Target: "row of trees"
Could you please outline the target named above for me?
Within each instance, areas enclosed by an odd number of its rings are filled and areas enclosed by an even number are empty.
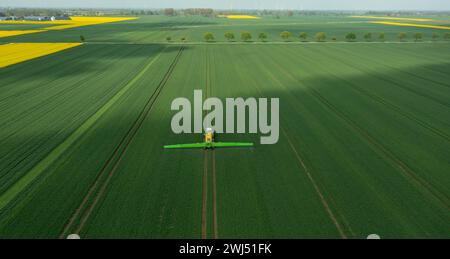
[[[13,16],[17,17],[32,16],[36,15],[37,16],[63,16],[67,14],[63,11],[55,9],[43,9],[35,8],[37,9],[31,8],[16,8],[14,9],[8,9],[0,10],[0,17],[6,17]]]
[[[369,41],[376,39],[383,41],[385,40],[385,33],[381,32],[375,38],[375,35],[371,33],[367,33],[363,35],[364,40]],[[319,32],[314,35],[314,40],[320,42],[324,41],[328,38],[325,32]],[[251,41],[253,37],[251,33],[247,32],[240,32],[240,39],[243,41]],[[290,40],[292,38],[292,34],[288,31],[284,31],[280,33],[280,38],[286,41]],[[357,41],[358,36],[354,33],[349,33],[344,37],[348,42]],[[210,42],[215,40],[214,34],[210,32],[206,32],[204,35],[204,41]],[[227,41],[234,41],[236,38],[235,34],[231,32],[227,32],[223,35]],[[305,32],[298,33],[298,38],[302,41],[309,41],[309,35]],[[268,37],[266,33],[262,32],[257,35],[257,38],[261,41],[267,41]],[[412,35],[415,41],[419,41],[423,39],[423,34],[419,32]],[[402,32],[398,34],[398,38],[401,42],[408,38],[408,34]],[[440,38],[440,34],[434,32],[431,36],[432,40],[436,40]],[[442,37],[446,40],[450,40],[450,33],[445,33]],[[336,37],[332,37],[331,40],[336,41]]]
[[[241,32],[240,35],[241,40],[244,41],[251,41],[252,39],[252,34],[248,32]],[[234,33],[230,32],[226,32],[224,35],[225,39],[226,39],[229,41],[234,41],[236,37],[235,37]],[[210,32],[208,32],[204,34],[204,37],[205,41],[214,41],[215,39],[214,35]],[[264,41],[265,40],[267,39],[267,34],[265,33],[260,33],[258,36],[259,39]]]
[[[367,12],[355,11],[331,11],[309,10],[272,10],[268,9],[264,10],[216,10],[209,8],[200,8],[178,9],[171,8],[159,9],[158,8],[152,9],[129,8],[125,9],[92,9],[84,8],[60,9],[60,10],[52,8],[47,9],[43,8],[10,8],[0,6],[0,16],[27,16],[31,15],[58,16],[53,13],[66,13],[86,15],[95,15],[96,13],[100,13],[108,15],[165,15],[169,16],[184,15],[195,15],[210,16],[236,14],[244,14],[262,16],[270,16],[278,18],[285,16],[289,17],[294,16],[343,16],[358,15],[381,16],[404,17],[410,16],[425,17],[437,15],[444,16],[450,16],[450,11],[371,11]]]
[[[60,10],[56,9],[34,8],[0,8],[0,17],[7,16],[15,16],[19,17],[26,16],[32,16],[36,15],[43,16],[62,16],[63,14],[78,15],[88,15],[92,16],[109,15],[138,15],[142,16],[147,15],[160,15],[173,16],[182,15],[186,16],[195,15],[213,17],[216,15],[214,10],[209,8],[201,8],[179,9],[170,8],[162,9],[105,9],[101,10],[89,9],[62,9]]]
[[[250,41],[254,38],[250,32],[241,32],[240,35],[240,39],[243,41]],[[214,34],[210,32],[206,32],[203,37],[205,41],[210,42],[214,41],[216,39],[215,38]],[[230,42],[235,40],[236,38],[235,34],[231,32],[226,32],[224,35],[225,39]],[[315,35],[315,39],[318,41],[325,41],[326,39],[326,35],[324,32],[320,32]],[[265,41],[268,39],[268,35],[266,33],[262,32],[257,35],[257,38],[261,41]],[[290,32],[285,31],[280,34],[281,38],[288,41],[291,36]],[[300,33],[300,38],[306,41],[308,37],[306,33]],[[173,40],[171,36],[166,37],[166,39],[169,42]],[[182,37],[180,41],[187,41],[186,37]]]
[[[356,41],[357,37],[355,33],[348,33],[346,36],[346,40],[349,41]],[[419,32],[413,34],[413,39],[416,41],[421,41],[423,38],[423,34]],[[403,32],[400,32],[397,37],[401,41],[403,41],[408,38],[408,34]],[[367,33],[362,37],[367,41],[372,41],[374,37],[372,33]],[[431,38],[432,40],[436,40],[440,38],[440,36],[438,33],[434,32],[433,34],[432,32]],[[381,32],[378,36],[379,41],[380,40],[385,40],[385,34]],[[445,33],[442,37],[446,40],[450,40],[450,33]]]
[[[264,10],[225,10],[215,10],[207,8],[176,9],[170,8],[156,10],[152,11],[171,16],[176,15],[195,15],[212,16],[219,15],[242,14],[262,16],[271,16],[276,18],[298,16],[341,16],[360,15],[383,16],[399,17],[416,16],[428,16],[435,15],[448,16],[450,12],[436,11],[411,12],[407,11],[379,12],[369,12],[363,13],[359,11],[331,11],[309,10],[272,10],[268,9]]]

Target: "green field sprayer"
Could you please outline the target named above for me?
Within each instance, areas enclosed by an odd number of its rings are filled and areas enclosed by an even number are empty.
[[[214,142],[215,133],[213,129],[209,128],[208,127],[205,131],[204,138],[204,142],[202,143],[177,144],[173,145],[166,145],[165,144],[164,149],[207,149],[222,148],[243,147],[253,147],[253,143],[243,142]]]

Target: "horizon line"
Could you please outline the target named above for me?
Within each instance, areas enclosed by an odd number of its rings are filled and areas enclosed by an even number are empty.
[[[211,9],[215,11],[275,11],[301,11],[305,12],[312,11],[335,12],[337,11],[342,12],[450,12],[450,9],[443,10],[431,9],[290,9],[262,8],[264,9],[244,8],[220,8],[198,7],[187,7],[183,8],[165,7],[156,8],[138,7],[133,8],[123,7],[86,7],[82,6],[76,7],[62,7],[54,6],[50,7],[34,6],[29,6],[25,7],[21,6],[1,6],[0,4],[0,9],[4,8],[5,9],[57,9],[76,9],[99,10],[157,10],[172,9],[176,10],[197,9]]]

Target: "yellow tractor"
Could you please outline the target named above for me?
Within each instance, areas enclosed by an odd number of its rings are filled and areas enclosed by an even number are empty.
[[[206,143],[210,143],[214,142],[214,130],[210,128],[208,128],[205,130],[204,137],[204,142]]]

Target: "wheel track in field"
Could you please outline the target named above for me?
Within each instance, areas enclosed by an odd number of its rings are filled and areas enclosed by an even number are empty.
[[[81,219],[81,221],[75,233],[79,233],[82,229],[87,220],[92,212],[107,186],[110,180],[116,171],[130,144],[142,125],[151,110],[159,95],[169,79],[183,51],[184,47],[181,47],[178,53],[162,80],[159,84],[157,88],[150,97],[148,101],[145,105],[139,116],[133,124],[130,129],[119,144],[113,154],[110,158],[105,164],[100,174],[99,181],[102,175],[102,174],[106,172],[110,164],[113,166],[106,179],[102,186],[101,186],[90,207],[88,207],[87,211]],[[116,160],[114,162],[114,156],[118,156]],[[89,197],[87,197],[86,202],[89,201]]]
[[[401,84],[392,79],[386,78],[383,77],[375,73],[370,69],[364,68],[364,69],[360,67],[358,69],[380,80],[391,84],[396,86],[397,87],[405,90],[423,98],[425,98],[435,102],[448,108],[450,107],[450,104],[442,101],[432,96],[416,90]]]
[[[92,54],[91,52],[97,51],[95,50],[97,49],[93,49],[91,50],[86,52],[82,54],[72,56],[63,61],[69,63],[70,63],[77,60],[82,59]],[[9,99],[10,98],[15,98],[19,96],[24,92],[27,90],[23,90],[22,92],[15,93],[5,97],[0,98],[0,108],[2,108],[3,102]],[[19,82],[20,81],[24,79],[22,78],[20,79],[14,80],[5,84],[0,85],[0,89],[8,87]],[[49,65],[46,69],[45,67],[41,70],[49,71],[47,70],[52,70],[61,66],[61,64],[59,63],[53,64],[53,61],[51,65]],[[27,74],[27,77],[35,77],[35,76],[43,73],[43,71],[36,69],[31,73]],[[59,79],[57,78],[51,80],[50,81],[33,88],[33,90],[36,90],[47,85]],[[64,67],[63,70],[67,70]],[[69,70],[70,72],[70,68],[66,68]]]
[[[206,240],[207,236],[207,186],[208,166],[207,152],[206,149],[203,153],[204,159],[204,164],[202,180],[202,207],[201,228],[201,238]]]
[[[327,200],[328,198],[331,202],[333,197],[329,196],[327,197],[319,186],[312,174],[313,170],[309,168],[306,164],[306,160],[300,153],[296,148],[291,139],[287,133],[284,127],[280,126],[281,131],[286,138],[288,142],[290,148],[295,157],[299,164],[300,168],[302,168],[305,173],[321,203],[323,208],[339,234],[342,239],[346,239],[348,238],[344,231],[342,226],[332,209],[330,204]],[[347,223],[347,221],[343,215],[340,215],[347,227],[349,232],[353,234],[350,224]],[[334,208],[338,213],[339,214],[338,208]]]
[[[320,201],[325,212],[332,223],[335,227],[337,231],[342,239],[346,239],[348,238],[344,231],[343,227],[333,212],[331,204],[334,202],[331,196],[327,197],[319,186],[315,180],[313,176],[314,170],[308,167],[305,162],[306,160],[297,150],[291,139],[288,136],[284,127],[280,126],[281,131],[287,138],[290,147],[294,154],[296,159],[299,163],[300,168],[302,168],[315,191]],[[346,219],[344,215],[340,214],[338,208],[333,208],[344,222],[347,228],[347,231],[354,236],[355,236],[353,231],[350,225]],[[281,86],[283,85],[274,75],[272,71],[266,70],[268,75],[276,82]],[[262,96],[262,90],[257,87],[255,87],[259,94]],[[326,200],[329,199],[330,203]]]
[[[57,98],[67,97],[70,93],[79,91],[81,89],[89,87],[85,82],[89,79],[93,79],[104,78],[108,73],[108,71],[104,71],[93,75],[91,74],[84,76],[76,82],[70,82],[69,86],[64,89],[61,89],[57,92],[53,93],[47,97],[39,101],[39,103],[22,111],[15,117],[10,119],[5,123],[8,124],[15,123],[25,116],[29,116],[30,111],[36,110],[41,108],[42,103],[48,103]],[[43,110],[45,113],[37,118],[33,118],[29,123],[34,123],[39,122],[39,117],[46,115],[57,109],[58,105],[65,103],[65,100],[58,100],[58,102],[52,107],[44,109]],[[59,79],[57,78],[38,86],[37,88],[43,87],[55,82],[58,82]],[[121,58],[117,58],[110,61],[106,64],[109,65],[117,62]],[[104,54],[99,58],[105,57],[114,52],[114,50]],[[105,95],[107,92],[114,91],[113,89],[109,88],[109,90],[106,90]],[[127,54],[132,54],[138,51],[137,49]],[[54,90],[58,88],[57,86],[53,86]],[[11,137],[14,133],[10,134],[7,138]],[[119,57],[127,56],[123,55]],[[25,93],[20,93],[20,95]],[[0,111],[1,113],[5,111]]]
[[[332,77],[345,82],[355,90],[361,94],[366,96],[379,103],[396,111],[397,113],[414,122],[433,133],[449,142],[450,142],[450,136],[441,130],[435,127],[415,116],[409,112],[394,104],[382,97],[376,94],[374,94],[367,90],[358,86],[347,79],[341,78],[332,73],[327,69],[328,72],[333,75]],[[361,69],[343,61],[339,61],[342,63],[356,70],[360,70]],[[309,59],[309,61],[313,63],[313,60]]]
[[[332,111],[335,115],[346,123],[350,127],[354,130],[367,141],[369,142],[374,149],[380,151],[383,156],[388,159],[396,165],[401,171],[403,176],[407,179],[411,179],[418,185],[422,187],[434,198],[446,208],[450,210],[448,198],[445,194],[443,194],[429,183],[423,179],[419,176],[404,162],[380,143],[367,132],[363,129],[359,127],[356,123],[338,109],[332,104],[316,90],[306,84],[308,92],[312,94],[313,97],[325,106],[328,110]],[[296,80],[300,82],[301,81],[297,79],[289,72],[282,70],[285,74]]]
[[[12,201],[25,189],[34,181],[52,164],[70,147],[84,135],[86,131],[90,130],[93,126],[123,95],[130,90],[136,81],[142,77],[142,74],[158,60],[162,53],[161,51],[160,53],[150,60],[147,64],[148,65],[130,81],[115,95],[105,104],[100,108],[69,136],[49,153],[49,154],[38,163],[10,187],[10,188],[0,195],[0,210],[4,208],[9,203]]]
[[[429,81],[439,86],[439,87],[450,88],[450,84],[449,84],[442,82],[413,73],[391,65],[390,64],[389,62],[381,62],[377,60],[371,59],[369,59],[371,63],[377,64],[390,68],[391,70],[395,70],[399,72],[400,73],[415,77],[421,79],[425,81]],[[338,51],[344,51],[352,55],[357,56],[362,59],[367,59],[367,58],[353,52],[348,51],[348,49],[336,49],[335,47],[331,47]],[[447,73],[442,72],[444,71],[433,69],[431,69],[427,67],[424,67],[421,69],[443,75],[449,74]],[[424,57],[416,56],[417,57],[423,59],[424,59]],[[426,60],[434,60],[432,59],[426,58],[428,59]],[[392,51],[392,48],[387,50]],[[408,53],[411,54],[415,54],[413,53]],[[395,49],[398,50],[400,49]],[[337,59],[340,60],[342,59]],[[435,59],[434,62],[436,61]]]
[[[358,87],[344,79],[342,80],[348,83],[348,84],[354,86],[351,88],[355,89],[362,94],[367,96],[381,104],[395,111],[406,118],[414,122],[433,133],[449,142],[450,142],[450,136],[446,134],[446,133],[422,120],[415,116],[409,112],[404,110],[400,107],[388,101],[384,98],[365,90],[362,88]]]
[[[19,160],[13,160],[9,161],[3,172],[1,172],[0,178],[8,177],[9,173],[13,171],[20,165],[25,161],[29,159],[29,157],[33,155],[35,151],[46,145],[48,140],[53,136],[47,138],[39,144],[34,146],[30,149],[23,151],[21,156],[17,156],[21,159]],[[80,87],[86,87],[83,85],[77,86],[69,89],[65,89],[53,95],[50,99],[53,98],[62,96],[67,94],[76,90]],[[55,107],[49,109],[43,114],[40,116],[44,116],[48,114],[57,109],[57,105],[53,106]],[[0,193],[3,193],[5,190],[5,188],[2,184],[0,187]],[[27,142],[19,146],[18,150],[22,150],[23,146],[27,146]],[[7,139],[17,133],[13,132],[5,138]],[[61,129],[55,133],[56,135],[61,133],[65,129]],[[40,120],[39,119],[35,119],[29,123],[34,123]],[[0,157],[0,160],[3,160],[8,154]],[[47,83],[55,82],[58,79],[53,79]],[[105,56],[114,51],[110,51],[101,56]],[[18,115],[19,119],[22,114],[26,114],[27,110],[23,113]],[[20,120],[16,118],[13,122]],[[8,186],[7,181],[4,185]],[[48,100],[44,100],[41,102],[45,102]],[[96,112],[94,110],[91,115]],[[137,51],[136,50],[131,52],[133,53]],[[116,94],[119,90],[121,89],[117,89]],[[69,135],[73,132],[69,132],[68,135]],[[86,55],[91,53],[89,51]],[[108,101],[106,100],[103,102],[105,103]],[[59,104],[63,102],[61,100]],[[91,116],[87,116],[88,119]],[[50,150],[47,152],[51,152],[51,148]],[[84,54],[80,56],[85,56]],[[102,75],[106,73],[102,73]],[[4,141],[5,139],[1,140]]]
[[[446,84],[442,82],[437,81],[433,79],[424,77],[407,71],[401,69],[393,66],[389,65],[389,63],[384,63],[371,59],[369,59],[371,63],[373,63],[381,65],[388,67],[393,70],[395,70],[399,72],[425,81],[429,81],[435,84],[440,87],[449,88],[450,88],[450,84]],[[359,71],[362,71],[367,73],[380,80],[382,80],[386,82],[390,82],[396,85],[401,85],[390,79],[388,80],[384,80],[380,77],[373,73],[373,68],[369,68],[367,67],[363,69],[360,68],[362,67],[356,67],[350,63],[344,61],[340,61],[342,60],[335,56],[335,60],[339,60],[340,62],[345,64]],[[361,60],[366,58],[360,56],[360,55],[356,54],[345,49],[344,51],[354,56],[358,56]],[[434,97],[426,95],[422,95],[421,93],[415,93],[417,92],[411,90],[411,92],[424,97],[431,98],[434,100]],[[450,108],[450,104],[445,104],[440,102],[439,103],[444,105]],[[336,50],[343,50],[332,47],[330,47],[335,49]],[[327,55],[333,55],[328,53]]]
[[[401,48],[398,48],[394,49],[387,49],[392,52],[393,50],[396,54],[399,52],[403,52],[403,54],[406,54],[417,59],[419,59],[429,61],[434,63],[436,60],[446,62],[448,61],[444,58],[440,57],[438,58],[434,56],[429,56],[417,55],[417,53],[416,52],[412,52],[409,50],[408,49],[405,53],[405,49]],[[438,69],[432,69],[427,67],[423,67],[423,69],[427,71],[431,71],[439,74],[446,75],[448,74],[448,72]],[[379,46],[375,47],[376,48]],[[450,85],[448,85],[449,86],[450,88]]]
[[[281,129],[288,142],[291,149],[297,160],[298,161],[305,172],[313,187],[319,197],[322,204],[329,217],[335,226],[340,235],[342,239],[347,239],[347,237],[342,228],[342,227],[338,221],[330,207],[330,206],[321,190],[310,172],[309,168],[306,165],[303,158],[300,155],[289,136],[284,128],[280,126]]]
[[[332,223],[335,226],[336,230],[342,239],[346,239],[348,238],[344,231],[342,226],[337,219],[337,218],[333,212],[329,203],[323,192],[317,183],[312,174],[312,170],[306,165],[305,160],[297,150],[291,139],[287,133],[284,127],[280,126],[281,132],[286,138],[288,142],[290,148],[296,159],[298,163],[299,168],[303,169],[314,190],[320,201],[325,212]],[[275,81],[280,85],[282,85],[280,81],[273,75],[271,71],[267,71],[271,78]],[[261,89],[255,85],[255,89],[256,89],[260,96],[263,96]],[[353,233],[350,226],[348,224],[349,232]],[[343,215],[339,215],[343,218]]]
[[[448,210],[450,210],[449,201],[445,194],[443,194],[429,183],[423,179],[414,172],[409,166],[381,144],[368,133],[349,118],[345,114],[340,111],[324,97],[314,89],[308,86],[308,89],[313,96],[328,109],[333,112],[336,116],[342,120],[373,146],[373,147],[381,152],[385,158],[387,158],[392,162],[397,165],[397,168],[399,168],[405,177],[414,181],[418,185],[424,188],[427,192],[444,206]]]
[[[216,186],[216,169],[215,152],[216,151],[212,150],[212,180],[213,200],[213,238],[216,239],[218,238],[218,233],[217,214],[217,202],[216,195],[217,191]]]
[[[108,160],[106,161],[101,170],[97,175],[94,181],[86,195],[69,220],[64,226],[59,236],[60,239],[63,239],[68,231],[74,226],[75,221],[79,218],[80,221],[74,233],[79,234],[97,204],[126,153],[132,141],[150,112],[152,110],[153,106],[167,82],[170,78],[174,69],[177,64],[184,49],[184,46],[181,46],[177,54],[163,78],[144,106],[141,112],[125,135],[121,140]],[[107,168],[111,168],[109,173]],[[106,176],[102,184],[102,179]],[[93,201],[88,205],[91,200]]]
[[[217,201],[216,196],[217,192],[216,185],[216,162],[215,158],[216,154],[215,149],[211,149],[212,163],[212,197],[213,201],[212,206],[213,227],[212,234],[213,239],[217,239],[218,238],[217,219]],[[212,89],[211,70],[209,67],[208,72],[208,79],[207,84],[209,88],[209,95],[208,97],[212,96]],[[215,56],[210,56],[213,57]],[[214,68],[214,63],[213,66]]]
[[[204,164],[202,180],[202,206],[201,229],[201,238],[206,240],[207,236],[207,212],[208,183],[208,150],[204,149],[206,150],[203,150]],[[206,71],[205,78],[205,94],[204,99],[207,99],[208,97],[209,67],[208,57],[207,53],[207,49],[205,47],[205,73]],[[203,118],[206,114],[206,111],[203,111]]]
[[[47,144],[47,140],[48,141],[55,136],[49,136],[44,140],[40,142],[40,144],[34,146],[30,149],[23,151],[21,156],[18,156],[20,160],[13,160],[9,161],[6,168],[0,175],[0,180],[3,178],[8,177],[11,172],[14,172],[15,169],[25,161],[25,162],[34,154],[36,150],[38,150]],[[53,98],[65,95],[76,90],[80,87],[86,87],[83,85],[77,86],[70,89],[66,89],[52,96]],[[8,186],[10,182],[14,183],[14,179],[4,182],[0,187],[0,194],[4,192],[8,188],[3,186]],[[58,105],[55,105],[54,107],[48,110],[40,116],[44,116],[57,109]],[[121,90],[119,89],[110,89],[104,93],[112,92],[116,92],[112,94],[112,96]],[[65,129],[64,128],[57,131],[54,135],[62,134]],[[25,142],[17,149],[21,150],[28,144]],[[89,116],[85,116],[88,118],[94,114],[95,110],[94,109]],[[8,154],[0,157],[0,161],[4,159]],[[65,141],[63,139],[55,145],[57,146],[61,142]],[[13,131],[8,138],[16,133]],[[39,118],[31,122],[33,123],[39,120]],[[75,129],[70,132],[66,135],[70,135]],[[108,100],[107,98],[103,103],[104,105]],[[53,149],[50,149],[44,157]],[[137,51],[137,50],[130,52],[133,53]],[[110,63],[117,61],[116,59]],[[60,101],[59,104],[60,104],[64,101]],[[100,75],[106,74],[105,72]],[[99,105],[100,107],[103,105]],[[82,122],[79,123],[82,124]]]
[[[217,201],[216,194],[217,196],[216,181],[216,159],[215,161],[216,154],[215,149],[211,149],[211,156],[212,178],[212,211],[212,216],[213,220],[212,227],[213,227],[212,232],[212,236],[213,240],[218,238],[217,215]],[[208,58],[208,75],[207,79],[208,97],[212,97],[212,87],[211,70],[210,66],[211,62]],[[213,55],[211,55],[213,62],[213,68],[214,66],[215,68],[214,63]]]
[[[32,73],[26,75],[30,77],[34,77],[37,75],[41,74],[46,71],[56,68],[60,67],[62,65],[59,63],[54,64],[52,61],[52,64],[41,69],[34,69],[36,68],[35,66],[32,72]],[[67,64],[71,62],[76,61],[80,59],[84,59],[84,57],[88,56],[90,53],[95,51],[95,48],[84,53],[77,55],[72,56],[61,62],[65,62],[62,64]],[[22,77],[21,79],[13,80],[10,81],[5,84],[0,84],[0,89],[7,87],[9,87],[14,84],[18,83],[20,81],[24,79]],[[1,98],[3,99],[0,99],[0,105],[3,100],[5,100],[5,98]],[[57,53],[53,53],[53,54],[57,54],[62,53],[62,51]],[[84,44],[80,46],[78,47],[83,47],[84,45]],[[13,67],[12,65],[11,67],[7,67],[9,68]]]
[[[202,179],[202,204],[201,239],[207,239],[208,213],[208,186],[209,166],[209,162],[211,162],[211,171],[212,205],[212,236],[214,240],[218,238],[217,224],[216,185],[215,150],[213,149],[209,150],[204,150],[204,171]],[[208,51],[206,49],[206,76],[205,99],[209,98],[212,92],[211,87],[210,67],[210,63],[208,55]],[[205,110],[203,116],[207,115]],[[208,159],[208,155],[212,156]]]

